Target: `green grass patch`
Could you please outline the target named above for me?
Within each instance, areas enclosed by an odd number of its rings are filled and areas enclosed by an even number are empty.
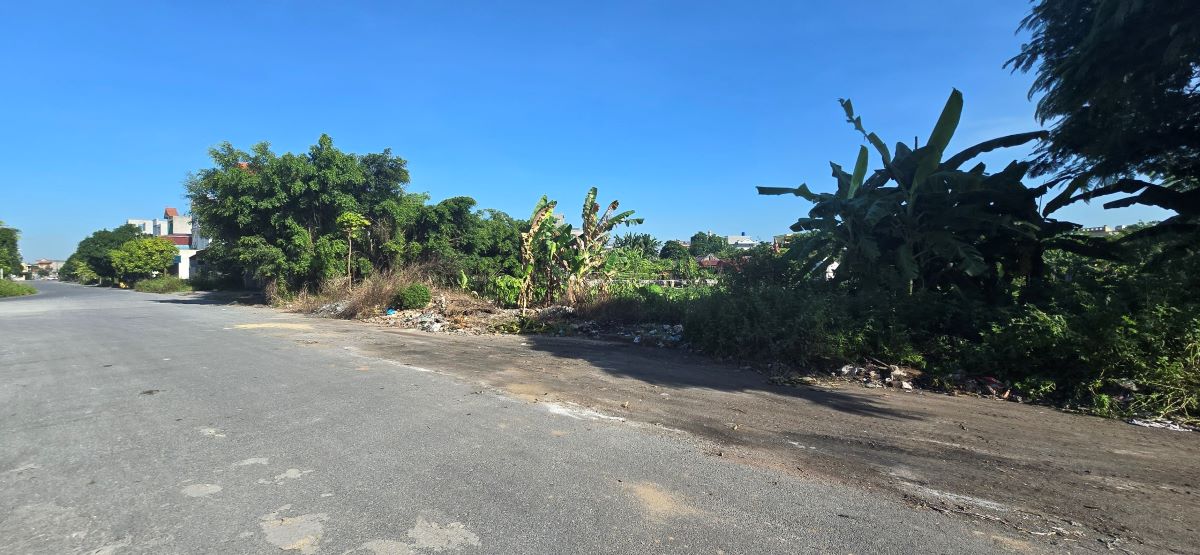
[[[12,281],[5,279],[0,279],[0,298],[28,295],[36,293],[36,289],[29,285]]]
[[[137,282],[134,287],[135,291],[151,293],[171,293],[191,291],[193,287],[186,281],[173,276],[161,276],[156,278],[146,279]]]

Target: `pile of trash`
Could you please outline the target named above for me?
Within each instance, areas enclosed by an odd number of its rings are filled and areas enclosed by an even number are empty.
[[[890,387],[906,390],[913,390],[915,381],[922,376],[922,371],[912,368],[876,362],[868,362],[860,366],[856,365],[845,365],[831,374],[836,377],[849,378],[871,388]]]
[[[610,333],[618,338],[624,339],[636,344],[658,347],[678,347],[683,346],[683,325],[657,324],[639,324],[626,326],[614,326]]]
[[[350,304],[349,301],[343,300],[344,301],[333,302],[325,304],[315,309],[312,313],[315,316],[326,318],[336,318],[341,316],[348,308]]]
[[[881,388],[888,387],[910,392],[917,388],[916,384],[923,374],[920,370],[913,368],[887,364],[876,361],[870,361],[859,365],[847,364],[829,373],[829,377],[838,380],[849,380],[868,388]],[[778,385],[801,386],[818,386],[824,383],[822,379],[815,375],[806,375],[791,373],[773,376],[770,381]]]
[[[906,391],[930,388],[947,392],[951,395],[974,395],[1015,402],[1023,402],[1027,400],[1015,388],[993,377],[981,376],[967,376],[959,374],[931,379],[918,369],[905,366],[884,363],[873,358],[860,364],[847,364],[829,372],[827,379],[818,374],[804,374],[789,372],[784,368],[774,365],[767,369],[769,374],[775,374],[771,382],[780,385],[803,386],[817,386],[828,383],[831,379],[837,381],[851,381],[867,388],[890,388]]]
[[[538,309],[505,309],[492,306],[467,310],[436,297],[428,308],[417,310],[387,309],[384,314],[366,319],[366,322],[392,327],[420,330],[433,333],[442,332],[480,335],[486,334],[539,333],[561,336],[571,336],[613,340],[660,348],[684,348],[683,325],[657,324],[609,324],[579,319],[573,307],[556,305]],[[333,314],[341,308],[330,306],[328,311]]]

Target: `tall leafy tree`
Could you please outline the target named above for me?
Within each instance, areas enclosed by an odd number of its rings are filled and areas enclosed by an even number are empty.
[[[279,293],[314,284],[341,274],[348,246],[336,218],[345,212],[356,212],[372,222],[360,250],[372,264],[383,267],[395,260],[395,240],[398,230],[408,225],[412,215],[404,188],[409,179],[405,161],[388,151],[360,156],[337,149],[328,135],[322,135],[307,153],[276,155],[265,142],[255,145],[249,152],[237,150],[227,142],[209,151],[215,166],[198,172],[190,178],[187,186],[193,214],[205,231],[212,235],[215,246],[242,270],[258,278]]]
[[[729,246],[726,238],[713,233],[703,232],[698,232],[690,238],[690,243],[688,250],[691,255],[696,257],[703,256],[710,254],[720,254],[728,250]]]
[[[627,234],[615,236],[613,240],[613,246],[616,248],[628,249],[640,252],[645,258],[657,258],[663,243],[651,235],[644,233],[627,233]]]
[[[642,223],[643,218],[634,218],[632,210],[617,212],[619,201],[614,200],[602,211],[597,199],[598,191],[593,186],[585,196],[581,214],[582,228],[575,230],[568,224],[557,224],[553,211],[558,203],[543,196],[535,207],[527,230],[521,234],[521,251],[522,273],[520,279],[519,303],[523,308],[534,302],[552,302],[562,299],[571,304],[580,301],[589,289],[589,279],[605,279],[601,272],[607,260],[604,250],[609,241],[612,230],[619,226],[630,226]]]
[[[116,249],[110,251],[109,258],[118,278],[132,282],[148,277],[156,273],[164,273],[174,262],[180,252],[173,242],[164,237],[139,237],[126,242]]]
[[[20,273],[22,270],[22,263],[18,246],[19,234],[19,230],[5,225],[4,222],[0,221],[0,268],[6,276]]]
[[[663,245],[659,253],[660,258],[668,260],[677,260],[689,258],[690,254],[688,250],[680,241],[674,240],[668,240]]]
[[[1029,95],[1041,94],[1037,114],[1043,123],[1052,122],[1050,136],[1038,146],[1038,172],[1057,174],[1054,183],[1066,184],[1058,197],[1047,204],[1046,213],[1075,202],[1115,195],[1124,195],[1103,205],[1108,209],[1142,203],[1176,212],[1158,225],[1125,236],[1121,243],[1145,250],[1152,241],[1165,259],[1196,253],[1200,242],[1200,9],[1192,2],[1173,0],[1039,0],[1020,25],[1032,38],[1008,64],[1016,70],[1037,73]]]
[[[96,277],[98,281],[113,281],[118,278],[118,273],[112,262],[110,253],[130,241],[143,235],[140,229],[136,226],[127,224],[110,230],[104,229],[95,232],[80,242],[75,252],[71,257],[76,263],[85,265]]]
[[[353,237],[362,229],[370,225],[369,220],[355,212],[347,211],[338,216],[336,222],[338,226],[346,234],[347,240],[347,248],[346,271],[348,283],[348,289],[352,290],[353,286],[353,270],[352,266],[353,248]]]
[[[1072,175],[1087,174],[1095,178],[1128,177],[1137,174],[1174,176],[1178,178],[1200,176],[1200,11],[1194,2],[1174,0],[1038,0],[1019,28],[1032,36],[1008,65],[1016,70],[1037,73],[1029,96],[1042,95],[1037,104],[1037,116],[1043,123],[1051,122],[1050,135],[1038,148],[1038,169]]]

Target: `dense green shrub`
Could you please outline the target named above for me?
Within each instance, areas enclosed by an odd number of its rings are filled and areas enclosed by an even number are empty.
[[[406,309],[420,309],[425,307],[431,302],[431,294],[429,288],[421,284],[412,284],[401,289],[394,298],[393,303],[397,308]]]
[[[28,295],[36,293],[36,289],[29,285],[5,279],[0,279],[0,298]]]
[[[685,322],[685,339],[697,349],[716,356],[759,361],[779,362],[800,370],[822,371],[870,356],[910,365],[923,366],[924,362],[914,345],[911,333],[899,324],[895,311],[886,304],[889,300],[857,298],[838,288],[823,286],[803,289],[773,287],[721,290],[700,298],[688,312]]]
[[[1028,399],[1079,407],[1106,416],[1144,414],[1192,419],[1200,412],[1200,302],[1190,300],[1188,289],[1172,288],[1158,280],[1179,281],[1178,275],[1145,275],[1123,266],[1107,266],[1092,275],[1073,267],[1071,280],[1048,284],[1043,303],[1012,302],[996,305],[950,292],[869,292],[825,281],[754,287],[734,279],[719,288],[669,290],[651,286],[616,289],[579,309],[581,317],[625,323],[652,322],[684,324],[684,338],[693,349],[721,358],[779,364],[794,370],[824,372],[869,358],[925,369],[933,384],[962,384],[964,379],[990,377],[1005,383],[1016,393]]]
[[[708,287],[666,288],[654,284],[637,286],[620,283],[613,283],[607,291],[594,294],[588,301],[578,306],[578,312],[581,317],[604,322],[625,324],[648,323],[679,324],[683,322],[693,301],[708,293]]]
[[[520,278],[515,277],[508,275],[496,275],[488,284],[486,292],[498,302],[501,306],[510,307],[515,307],[518,305],[520,292],[522,283]]]
[[[1073,313],[1028,306],[1014,311],[1008,320],[994,324],[982,333],[980,341],[963,350],[964,367],[987,368],[989,374],[1013,383],[1027,396],[1089,407],[1104,415],[1143,413],[1184,416],[1195,415],[1200,407],[1200,316],[1200,305],[1184,308],[1157,304],[1132,311],[1100,308],[1085,312]]]
[[[244,285],[239,276],[227,275],[211,272],[201,272],[190,277],[188,281],[193,290],[202,291],[235,290],[243,289]]]
[[[134,285],[134,289],[139,292],[156,293],[172,293],[188,291],[192,291],[192,286],[186,281],[170,275],[164,275],[158,277],[140,280]]]

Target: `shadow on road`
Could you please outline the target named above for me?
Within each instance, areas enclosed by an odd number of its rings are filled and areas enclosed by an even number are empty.
[[[658,349],[605,341],[537,335],[530,335],[524,339],[535,350],[544,352],[558,358],[582,360],[610,374],[631,378],[662,387],[698,388],[722,391],[760,391],[800,399],[844,413],[897,420],[921,420],[918,416],[901,412],[885,407],[866,395],[814,387],[789,387],[772,384],[761,374],[720,364],[701,356],[670,349]]]
[[[174,298],[166,299],[156,299],[152,302],[167,304],[200,305],[265,305],[265,299],[261,293],[250,291],[201,291]]]

